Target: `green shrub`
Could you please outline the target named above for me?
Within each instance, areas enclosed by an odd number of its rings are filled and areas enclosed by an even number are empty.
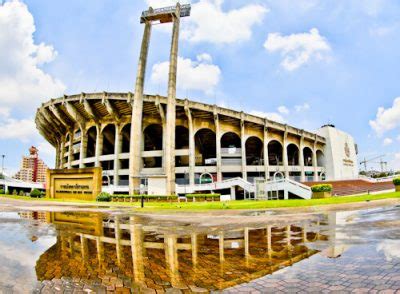
[[[96,198],[96,201],[99,202],[110,202],[111,200],[111,196],[110,194],[105,192],[101,192]]]
[[[187,194],[186,197],[189,198],[216,198],[220,197],[220,194]]]
[[[178,197],[174,195],[120,195],[117,194],[110,196],[114,199],[132,199],[139,200],[143,197],[146,200],[176,200]]]
[[[11,194],[9,189],[6,190],[6,195],[10,195]]]
[[[24,196],[25,195],[24,191],[21,190],[19,193],[19,196]]]
[[[1,195],[5,194],[5,190],[4,189],[0,189],[0,193]]]
[[[12,195],[16,195],[14,196],[18,195],[18,194],[16,189],[14,189],[12,193]]]
[[[315,185],[311,186],[312,193],[313,192],[331,192],[332,190],[332,185],[330,184],[318,184],[320,185]]]
[[[30,192],[30,196],[33,198],[40,198],[42,194],[42,193],[41,191],[37,189],[34,189]]]
[[[393,179],[393,183],[395,186],[399,186],[400,184],[400,178],[395,178]]]

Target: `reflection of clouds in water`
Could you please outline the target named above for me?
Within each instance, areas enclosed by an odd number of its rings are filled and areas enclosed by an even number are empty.
[[[400,258],[400,240],[384,240],[377,245],[377,250],[378,252],[383,251],[387,261],[391,261],[396,258]]]
[[[0,213],[0,217],[3,221],[0,225],[0,292],[5,285],[14,285],[12,291],[15,293],[27,293],[33,286],[37,279],[35,269],[36,262],[39,258],[41,254],[54,244],[56,243],[53,229],[46,224],[41,224],[21,219],[16,215],[9,214],[7,215]],[[34,242],[30,241],[33,235],[39,238]]]

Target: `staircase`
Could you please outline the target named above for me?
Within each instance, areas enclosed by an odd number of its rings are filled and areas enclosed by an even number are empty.
[[[284,191],[284,199],[289,199],[289,192],[296,196],[305,199],[311,199],[312,193],[311,188],[305,185],[290,179],[278,179],[280,180],[266,182],[264,188],[265,193],[263,198],[267,198],[269,200],[274,200],[278,198],[277,196],[279,191]],[[255,196],[260,199],[257,195]]]
[[[239,177],[235,178],[229,179],[223,181],[204,184],[186,185],[176,185],[176,193],[179,194],[191,193],[203,191],[212,191],[225,189],[229,189],[236,186],[240,187],[244,190],[249,193],[255,193],[255,186],[249,182]]]
[[[309,186],[320,184],[331,184],[333,188],[332,195],[341,196],[349,195],[364,194],[370,192],[375,192],[388,190],[395,189],[391,179],[384,181],[372,181],[361,179],[351,180],[323,182],[306,182],[302,184]]]

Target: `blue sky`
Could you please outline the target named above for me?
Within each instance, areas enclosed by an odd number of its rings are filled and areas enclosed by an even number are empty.
[[[400,2],[387,0],[299,1],[279,0],[192,0],[192,17],[183,19],[179,51],[178,96],[255,113],[283,121],[300,128],[314,130],[328,122],[353,135],[359,145],[360,157],[387,154],[386,159],[393,168],[400,169],[400,98],[400,84],[398,80],[400,73]],[[6,166],[11,173],[17,170],[21,155],[26,153],[30,144],[38,145],[43,158],[52,166],[54,159],[53,153],[34,128],[33,119],[35,110],[42,102],[65,93],[70,94],[95,91],[133,91],[143,26],[139,24],[140,13],[150,4],[156,7],[175,2],[170,0],[109,1],[105,0],[92,0],[80,1],[26,0],[22,1],[6,1],[0,8],[0,108],[1,120],[0,153],[6,154]],[[154,28],[152,35],[146,83],[146,93],[166,94],[166,72],[170,43],[170,27],[161,25]]]

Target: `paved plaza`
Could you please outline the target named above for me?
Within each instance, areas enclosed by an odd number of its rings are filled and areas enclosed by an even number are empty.
[[[284,269],[271,275],[263,277],[247,283],[236,286],[226,290],[226,293],[333,293],[400,293],[400,259],[387,260],[382,252],[377,252],[377,245],[367,245],[365,246],[349,248],[342,256],[335,258],[328,258],[319,254],[313,256],[309,259],[298,263],[289,268]]]

